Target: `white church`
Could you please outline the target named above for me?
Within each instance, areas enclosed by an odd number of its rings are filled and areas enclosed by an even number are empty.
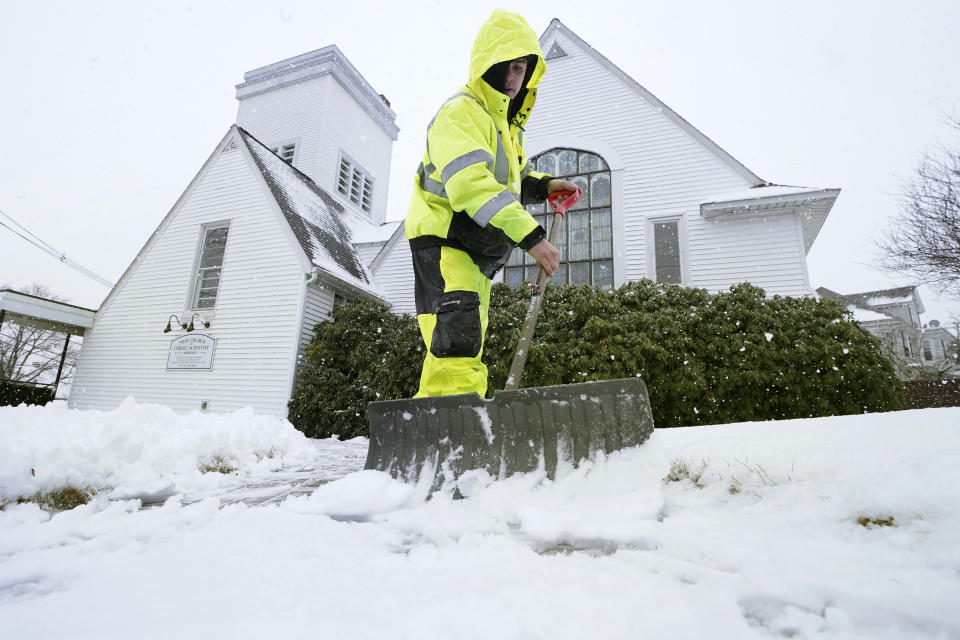
[[[285,416],[303,354],[317,323],[327,320],[336,301],[364,296],[387,303],[397,313],[414,313],[411,259],[401,222],[386,222],[390,157],[398,131],[393,110],[334,45],[251,71],[237,87],[238,117],[87,324],[69,399],[70,408],[112,409],[129,396],[180,410],[229,411],[248,406],[260,413]],[[805,259],[840,190],[773,185],[758,177],[554,18],[539,40],[550,70],[538,90],[537,112],[526,132],[527,154],[540,170],[578,182],[585,195],[566,218],[559,280],[608,288],[643,278],[718,291],[747,280],[772,295],[813,296]],[[519,249],[498,278],[514,284],[532,276],[533,269]],[[561,78],[585,88],[576,97],[563,93]],[[619,104],[611,113],[604,104]]]

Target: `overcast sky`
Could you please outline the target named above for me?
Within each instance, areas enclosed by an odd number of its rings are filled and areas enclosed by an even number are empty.
[[[811,282],[845,294],[911,283],[875,269],[873,241],[898,209],[897,197],[923,154],[942,144],[960,144],[960,136],[945,123],[948,114],[960,114],[960,37],[960,3],[955,0],[869,0],[608,2],[555,0],[519,5],[449,0],[422,3],[229,1],[99,2],[7,2],[0,25],[0,59],[4,66],[0,111],[0,209],[74,261],[111,280],[118,279],[237,117],[236,87],[246,71],[335,43],[377,91],[389,97],[401,130],[392,155],[388,218],[401,219],[408,197],[409,178],[421,156],[424,128],[440,103],[466,80],[469,50],[479,26],[497,5],[520,12],[539,34],[554,16],[764,180],[785,184],[843,189],[808,258]],[[81,275],[0,226],[0,284],[24,286],[37,281],[76,304],[97,308],[109,289]],[[960,315],[960,301],[940,301],[924,287],[925,320]]]

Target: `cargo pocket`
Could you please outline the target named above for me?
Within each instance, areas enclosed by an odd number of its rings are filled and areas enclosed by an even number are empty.
[[[476,357],[480,352],[482,344],[482,335],[478,293],[473,291],[451,291],[440,295],[437,299],[436,315],[437,319],[431,342],[430,352],[438,358],[455,357]]]

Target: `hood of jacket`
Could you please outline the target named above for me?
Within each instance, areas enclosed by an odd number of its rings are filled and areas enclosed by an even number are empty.
[[[538,59],[525,87],[526,91],[518,116],[523,124],[527,118],[535,100],[536,89],[546,70],[546,66],[537,35],[522,17],[517,14],[497,8],[481,27],[471,50],[468,86],[474,94],[486,101],[491,89],[483,79],[484,73],[495,64],[533,55]],[[494,105],[488,103],[488,109],[497,110]]]

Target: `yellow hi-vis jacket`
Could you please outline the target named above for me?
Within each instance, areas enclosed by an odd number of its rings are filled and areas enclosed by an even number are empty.
[[[536,99],[537,87],[546,69],[537,36],[521,16],[497,9],[482,27],[472,48],[468,83],[442,106],[428,127],[426,151],[414,182],[413,193],[405,222],[406,235],[413,249],[432,246],[448,246],[466,251],[489,279],[505,264],[514,245],[527,250],[545,237],[545,232],[520,203],[521,192],[543,194],[543,182],[550,177],[533,170],[524,153],[523,131]],[[509,97],[489,86],[482,76],[493,64],[536,55],[536,63],[517,99],[522,101],[518,112],[508,124]]]

